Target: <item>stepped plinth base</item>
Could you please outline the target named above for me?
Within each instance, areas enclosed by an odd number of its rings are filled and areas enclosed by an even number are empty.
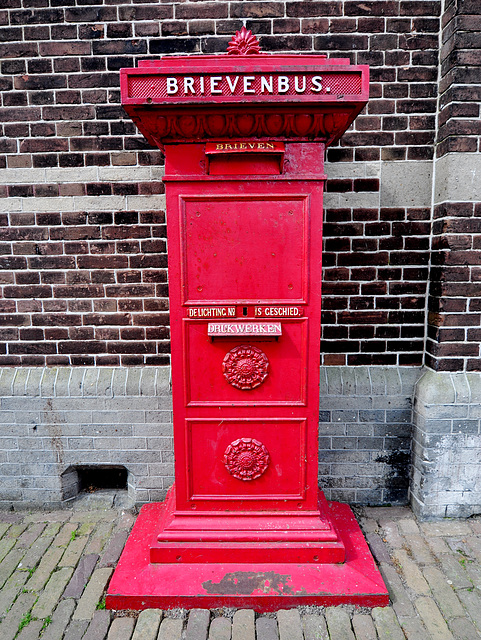
[[[311,539],[279,541],[265,539],[258,542],[213,540],[212,533],[207,540],[170,540],[166,532],[166,523],[171,522],[172,497],[164,502],[146,505],[142,508],[110,583],[105,605],[110,609],[185,608],[213,608],[224,607],[251,608],[259,612],[272,611],[304,605],[334,605],[346,603],[371,607],[388,605],[388,593],[359,527],[349,507],[338,502],[325,503],[328,526],[322,525],[323,537],[331,536],[335,539],[315,541]]]

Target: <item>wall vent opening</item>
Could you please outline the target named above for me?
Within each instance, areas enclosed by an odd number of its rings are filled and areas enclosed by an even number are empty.
[[[69,467],[62,475],[62,499],[65,501],[78,497],[80,493],[93,493],[103,490],[120,491],[128,489],[128,470],[123,466],[101,465],[80,465]]]
[[[103,489],[127,489],[127,484],[128,472],[126,468],[121,466],[96,466],[82,466],[76,467],[79,481],[79,492],[94,492]]]

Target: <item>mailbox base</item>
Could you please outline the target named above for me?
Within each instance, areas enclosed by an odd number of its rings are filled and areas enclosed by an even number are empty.
[[[141,511],[110,583],[105,605],[110,609],[185,608],[212,608],[223,607],[252,608],[259,612],[272,611],[304,605],[335,605],[345,603],[371,607],[388,605],[388,593],[359,527],[349,506],[338,503],[329,503],[329,513],[345,549],[345,561],[341,563],[323,562],[304,562],[299,558],[295,543],[289,543],[281,550],[285,557],[280,561],[281,552],[271,560],[247,563],[239,562],[234,549],[220,560],[214,556],[207,561],[195,562],[192,554],[188,562],[171,557],[171,561],[160,564],[151,561],[151,548],[157,544],[159,529],[167,503],[155,503],[144,506]],[[295,559],[289,562],[288,557]]]
[[[150,549],[150,561],[154,563],[230,563],[234,556],[237,563],[279,562],[324,563],[342,563],[345,558],[344,545],[331,521],[328,502],[320,491],[317,511],[289,512],[280,513],[252,511],[241,515],[237,512],[183,512],[176,509],[175,492],[172,486],[165,501],[156,530],[158,534]]]

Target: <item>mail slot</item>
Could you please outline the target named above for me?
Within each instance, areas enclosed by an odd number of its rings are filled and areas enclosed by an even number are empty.
[[[317,565],[347,562],[346,550],[354,545],[339,533],[352,518],[347,507],[337,519],[317,485],[323,195],[325,179],[323,161],[326,146],[339,138],[368,100],[367,68],[351,66],[348,60],[327,60],[325,56],[258,55],[254,37],[243,29],[233,40],[230,56],[179,56],[144,62],[136,69],[122,70],[121,82],[123,106],[150,142],[164,149],[167,220],[175,470],[175,483],[163,505],[142,511],[119,575],[128,576],[138,556],[143,571],[133,590],[146,586],[135,602],[157,606],[259,606],[270,589],[270,577],[259,592],[257,582],[277,562],[289,563],[289,585],[282,589],[284,599],[296,594],[289,607],[302,603],[301,593],[318,593],[304,602],[322,603]],[[371,586],[362,584],[364,569],[345,567],[335,580],[344,601],[357,602],[355,593],[370,591],[375,583],[373,566],[365,567]],[[180,599],[168,595],[170,581],[193,596]],[[385,591],[370,601],[380,603],[388,598]],[[134,540],[148,539],[139,551]],[[357,558],[370,556],[365,545]],[[112,590],[122,581],[114,576]]]

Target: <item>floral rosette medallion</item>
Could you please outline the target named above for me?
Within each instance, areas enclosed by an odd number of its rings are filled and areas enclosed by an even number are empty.
[[[254,389],[263,383],[268,374],[269,360],[263,351],[256,347],[245,345],[241,345],[230,350],[225,356],[222,364],[224,376],[231,385],[239,389],[244,390]]]
[[[250,438],[243,438],[233,441],[226,449],[224,455],[224,463],[229,473],[234,477],[243,481],[250,481],[259,478],[266,470],[270,461],[270,457],[268,451],[264,445],[257,440]]]

